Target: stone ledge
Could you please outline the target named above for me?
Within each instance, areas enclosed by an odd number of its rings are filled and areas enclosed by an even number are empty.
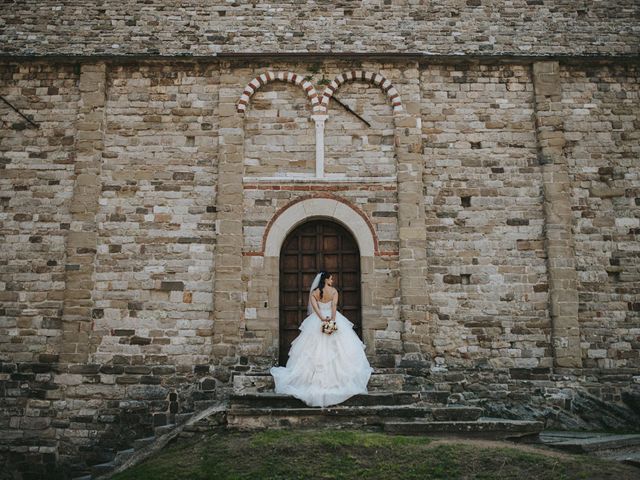
[[[542,422],[498,419],[484,417],[476,421],[460,421],[422,422],[418,421],[410,422],[386,422],[383,430],[388,433],[408,435],[437,434],[442,435],[459,435],[503,439],[533,435],[537,435],[543,428]]]
[[[150,61],[180,63],[207,62],[238,62],[243,63],[249,60],[300,61],[330,60],[343,59],[356,60],[361,59],[392,62],[437,62],[445,64],[475,63],[479,62],[490,63],[505,63],[530,64],[543,61],[558,61],[564,64],[577,64],[640,63],[640,54],[635,53],[623,54],[604,54],[600,53],[566,54],[559,53],[539,54],[516,54],[512,52],[496,52],[492,54],[466,53],[457,55],[422,52],[396,52],[392,51],[375,53],[349,52],[271,52],[253,52],[221,53],[206,55],[176,54],[154,54],[148,53],[80,55],[68,53],[38,54],[20,54],[0,53],[0,61],[47,61],[61,63],[96,62],[101,61],[118,64],[136,63],[140,61]],[[232,108],[235,114],[235,104]],[[235,103],[235,97],[231,104]]]

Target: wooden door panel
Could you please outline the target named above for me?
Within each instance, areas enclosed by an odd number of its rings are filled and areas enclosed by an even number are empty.
[[[286,271],[292,271],[298,269],[298,256],[290,255],[285,255],[283,258],[284,266]]]
[[[291,237],[293,238],[289,239],[290,243],[289,248],[290,248],[294,251],[298,249],[299,249],[299,245],[300,239],[299,237]]]
[[[297,334],[293,331],[289,331],[285,333],[284,341],[290,346],[293,341],[297,336]],[[285,358],[288,357],[288,349],[285,355]],[[285,363],[279,362],[283,365],[286,365],[286,358],[284,362]]]
[[[359,292],[342,292],[343,302],[344,308],[349,307],[357,307],[359,302]]]
[[[324,269],[330,272],[339,272],[340,266],[339,255],[335,254],[326,254],[324,257]]]
[[[359,275],[354,272],[343,272],[342,274],[341,287],[341,291],[343,291],[350,287],[346,286],[349,286],[356,285],[359,280]]]
[[[302,262],[301,261],[302,269],[305,270],[317,270],[317,259],[315,254],[307,254],[301,256]]]
[[[307,290],[306,291],[303,287],[302,289],[303,293],[306,293],[308,297],[308,292],[311,285],[316,276],[317,272],[315,273],[303,273],[302,276],[302,286],[307,285],[309,286]]]
[[[287,311],[283,312],[285,320],[284,325],[287,331],[291,331],[299,326],[299,313],[297,309],[293,311]]]
[[[298,226],[284,241],[280,256],[280,332],[279,365],[286,365],[291,343],[299,333],[298,327],[307,316],[307,307],[309,288],[319,270],[326,270],[334,275],[335,285],[339,293],[338,310],[354,324],[354,330],[362,339],[360,276],[360,257],[359,250],[354,238],[344,227],[327,220],[313,220]]]
[[[297,290],[298,279],[298,275],[297,274],[289,273],[283,273],[281,279],[281,283],[283,287],[283,288],[288,289]]]
[[[298,301],[299,296],[297,291],[285,291],[281,293],[281,298],[282,298],[285,305],[295,307],[299,306],[298,303],[299,299]]]
[[[323,239],[323,251],[337,251],[339,248],[339,238],[336,236],[325,236]]]
[[[302,236],[301,239],[302,251],[309,252],[314,252],[317,248],[317,240],[315,236],[311,237],[312,236]]]

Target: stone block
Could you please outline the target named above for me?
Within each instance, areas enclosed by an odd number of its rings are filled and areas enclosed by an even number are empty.
[[[127,388],[127,396],[132,399],[137,400],[159,400],[166,399],[169,392],[166,388],[158,385],[134,385]]]

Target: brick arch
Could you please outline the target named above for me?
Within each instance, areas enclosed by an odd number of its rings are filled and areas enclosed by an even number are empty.
[[[320,103],[323,113],[326,113],[330,99],[339,88],[343,84],[350,81],[362,81],[367,82],[379,87],[387,96],[392,106],[394,113],[402,112],[403,108],[401,98],[397,90],[388,79],[378,73],[368,72],[358,70],[356,71],[350,71],[339,75],[328,85],[324,89]]]
[[[293,84],[302,88],[310,101],[314,112],[318,112],[322,111],[316,90],[310,82],[306,80],[302,75],[292,72],[272,72],[268,71],[252,79],[247,85],[237,103],[237,112],[244,113],[250,101],[252,95],[263,86],[274,81],[280,81]]]

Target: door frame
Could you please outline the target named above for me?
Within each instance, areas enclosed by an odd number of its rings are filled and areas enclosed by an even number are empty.
[[[396,288],[396,280],[383,273],[376,274],[374,267],[377,257],[379,257],[375,232],[365,214],[345,200],[331,196],[315,197],[302,197],[288,204],[276,214],[265,231],[263,242],[263,257],[248,257],[247,262],[254,262],[252,269],[260,268],[260,279],[266,291],[266,301],[262,301],[254,319],[247,320],[247,329],[261,330],[267,335],[270,346],[268,352],[271,362],[277,362],[280,348],[280,289],[266,287],[280,284],[280,251],[285,238],[299,225],[310,220],[319,219],[331,220],[342,226],[354,236],[360,250],[360,284],[362,331],[362,341],[366,344],[366,355],[371,359],[375,352],[375,331],[387,329],[389,320],[397,320],[397,312],[389,310],[389,305],[377,302],[373,286],[380,285],[384,288]],[[386,268],[387,262],[383,260]]]

